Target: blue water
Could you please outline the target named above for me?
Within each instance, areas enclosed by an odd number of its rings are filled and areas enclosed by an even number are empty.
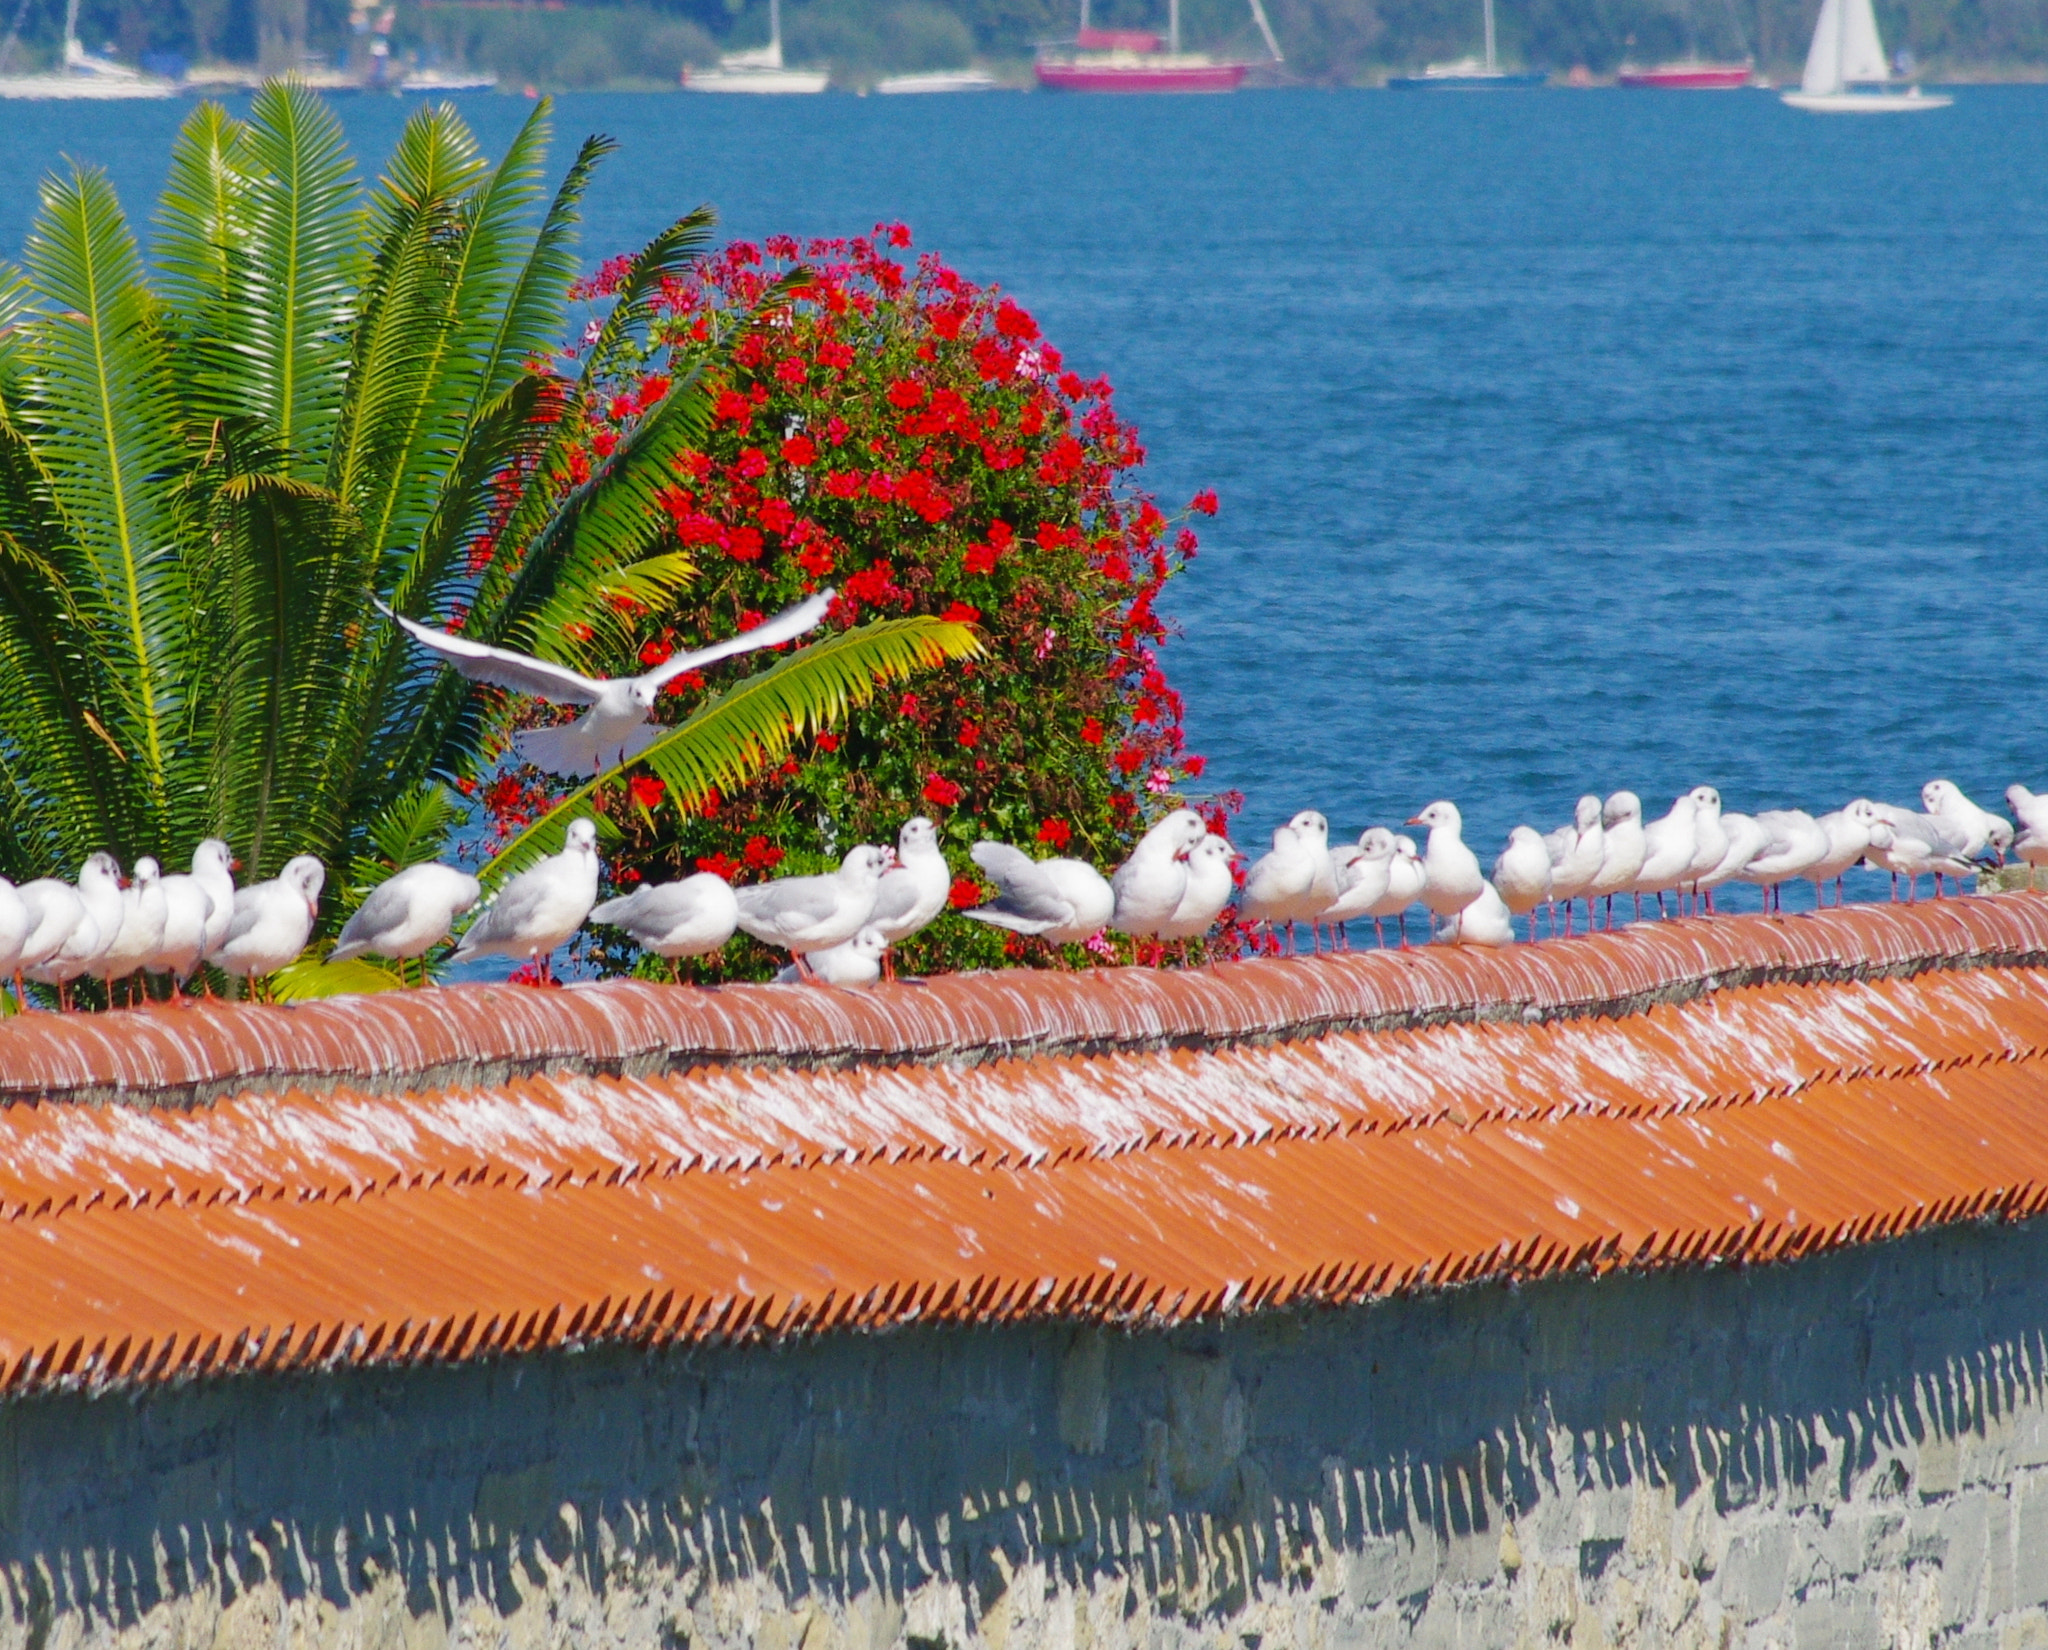
[[[1831,807],[1857,793],[1913,802],[1924,779],[1946,774],[1989,803],[2014,779],[2048,784],[2041,709],[2048,696],[2048,246],[2048,89],[1965,88],[1951,111],[1900,120],[1802,117],[1762,94],[1537,93],[1458,97],[1313,92],[1183,100],[570,97],[560,104],[563,138],[602,128],[626,141],[592,198],[587,245],[594,255],[634,245],[685,206],[710,200],[734,233],[841,233],[900,218],[972,276],[1009,287],[1082,371],[1108,373],[1151,448],[1151,484],[1170,502],[1215,485],[1225,506],[1169,607],[1186,632],[1167,655],[1213,778],[1247,793],[1243,839],[1312,804],[1347,833],[1452,796],[1484,853],[1517,821],[1562,821],[1581,790],[1638,789],[1654,812],[1686,786],[1716,783],[1730,808]],[[157,185],[175,110],[14,107],[0,126],[0,246],[18,246],[33,205],[31,181],[60,151],[106,164],[136,210]],[[380,154],[404,110],[362,99],[342,106],[360,146]],[[527,112],[518,100],[473,99],[470,115],[494,144]]]

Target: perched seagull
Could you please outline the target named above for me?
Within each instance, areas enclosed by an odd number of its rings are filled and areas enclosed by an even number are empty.
[[[99,958],[117,937],[124,912],[118,862],[108,853],[91,854],[80,870],[75,893],[84,909],[60,948],[30,972],[30,977],[58,986],[60,1007],[69,1007],[68,988],[70,981],[95,970]]]
[[[1479,898],[1487,885],[1477,858],[1462,840],[1462,817],[1456,806],[1448,800],[1435,801],[1407,823],[1429,826],[1429,838],[1423,861],[1426,878],[1421,897],[1423,903],[1436,917],[1452,917]]]
[[[1246,923],[1287,927],[1289,955],[1295,951],[1294,924],[1304,921],[1310,922],[1320,950],[1319,917],[1337,898],[1336,874],[1328,848],[1328,826],[1323,814],[1305,809],[1273,832],[1271,851],[1254,862],[1248,871],[1239,910]]]
[[[1606,847],[1601,798],[1590,793],[1579,798],[1573,822],[1544,836],[1551,867],[1551,901],[1562,901],[1565,908],[1564,932],[1568,938],[1572,930],[1572,901],[1577,898],[1588,898],[1588,930],[1592,929],[1591,887],[1601,868]],[[1555,911],[1551,917],[1555,929]]]
[[[726,879],[707,871],[664,884],[640,886],[632,894],[602,903],[591,912],[590,921],[623,929],[641,949],[679,964],[680,958],[711,954],[724,946],[736,930],[739,910],[736,893]],[[678,966],[672,968],[675,979],[681,980]]]
[[[857,845],[844,858],[836,873],[786,877],[736,890],[739,927],[762,942],[791,952],[800,975],[807,971],[806,953],[828,949],[853,938],[872,918],[882,880],[893,857],[888,849],[873,845]]]
[[[1491,883],[1482,879],[1482,887],[1477,897],[1448,918],[1437,936],[1436,943],[1498,948],[1516,944],[1511,912],[1502,895]]]
[[[1745,814],[1724,812],[1717,817],[1725,840],[1724,852],[1717,866],[1696,881],[1696,887],[1705,894],[1709,913],[1713,911],[1712,890],[1724,883],[1741,876],[1750,862],[1770,844],[1771,833],[1753,817]]]
[[[197,874],[174,874],[160,879],[165,905],[165,918],[161,942],[143,964],[149,972],[167,975],[172,1001],[181,1001],[183,984],[197,968],[206,948],[209,927],[215,911],[215,900],[207,885]],[[194,857],[195,873],[205,846]],[[232,912],[223,912],[222,928]],[[227,903],[232,904],[232,881]]]
[[[429,862],[402,868],[374,888],[345,925],[328,960],[341,963],[368,953],[401,962],[417,958],[448,938],[456,916],[471,909],[482,895],[479,879],[455,867]]]
[[[542,980],[552,980],[551,954],[581,927],[595,905],[600,871],[595,823],[580,817],[569,824],[563,849],[510,878],[498,891],[496,897],[466,929],[453,954],[454,961],[489,954],[524,957],[534,964]]]
[[[1830,854],[1830,837],[1817,820],[1800,810],[1774,810],[1755,815],[1755,823],[1764,833],[1765,841],[1738,874],[1745,880],[1762,886],[1767,911],[1780,907],[1783,883],[1807,876]]]
[[[1394,835],[1384,827],[1373,827],[1364,832],[1356,845],[1332,851],[1332,862],[1337,872],[1338,892],[1334,903],[1322,913],[1321,921],[1335,928],[1348,949],[1348,923],[1370,915],[1388,897],[1396,848]]]
[[[1970,839],[1963,857],[1975,860],[1988,851],[1994,852],[2001,864],[2014,839],[2013,827],[2010,821],[1977,805],[1950,780],[1938,779],[1928,782],[1922,789],[1923,806],[1930,815],[1941,818],[1967,831]]]
[[[984,839],[970,851],[975,864],[999,887],[998,897],[989,904],[963,913],[972,919],[1018,933],[1038,937],[1054,945],[1085,942],[1109,924],[1115,910],[1115,894],[1109,882],[1087,863],[1066,857],[1037,862],[1011,845]]]
[[[1602,812],[1603,833],[1601,866],[1587,889],[1589,927],[1592,920],[1592,901],[1597,898],[1605,899],[1607,926],[1612,929],[1612,900],[1617,893],[1633,893],[1637,917],[1641,914],[1640,892],[1635,891],[1647,851],[1640,798],[1634,792],[1623,790],[1608,797]]]
[[[1836,907],[1840,907],[1843,897],[1843,879],[1847,869],[1861,862],[1872,846],[1872,830],[1878,823],[1875,804],[1860,797],[1841,809],[1822,816],[1815,822],[1828,839],[1828,853],[1803,874],[1816,885],[1816,908],[1825,908],[1824,887],[1831,880],[1836,886]]]
[[[22,965],[25,948],[36,925],[36,920],[12,883],[0,877],[0,978],[15,975]],[[25,994],[18,993],[18,1005],[25,1006]]]
[[[137,861],[130,885],[123,890],[121,919],[112,944],[103,948],[90,971],[108,986],[111,1000],[112,983],[138,973],[161,945],[167,916],[159,863],[152,857],[144,856]]]
[[[233,874],[236,864],[226,843],[220,838],[203,839],[195,850],[191,864],[191,874],[204,888],[213,906],[205,928],[202,958],[212,953],[224,941],[232,916],[236,890]]]
[[[2007,789],[2007,799],[2022,829],[2014,845],[2014,851],[2021,860],[2031,866],[2048,865],[2048,795],[2037,795],[2023,784],[2014,784]]]
[[[559,704],[590,707],[582,717],[564,726],[527,730],[513,741],[521,759],[559,775],[584,776],[632,759],[666,730],[648,719],[664,686],[681,675],[727,658],[778,645],[807,633],[825,619],[835,592],[828,588],[740,635],[699,650],[674,655],[651,671],[631,678],[591,679],[563,666],[424,626],[378,602],[378,607],[416,641],[444,659],[464,677]]]
[[[1668,814],[1644,826],[1644,859],[1632,890],[1635,894],[1656,894],[1661,915],[1664,910],[1664,895],[1682,886],[1689,878],[1697,844],[1695,817],[1698,810],[1697,794],[1689,792],[1676,799]]]
[[[870,924],[849,939],[835,946],[813,951],[807,954],[808,976],[800,972],[796,962],[786,966],[776,974],[776,984],[808,983],[841,986],[874,984],[881,976],[884,957],[891,943],[878,926]]]
[[[1427,882],[1427,871],[1413,839],[1401,834],[1393,837],[1393,851],[1388,862],[1388,882],[1386,895],[1366,911],[1375,919],[1376,939],[1384,942],[1379,925],[1385,917],[1394,917],[1399,925],[1399,944],[1402,949],[1407,949],[1405,918],[1408,909],[1421,901]]]
[[[1183,856],[1209,833],[1200,815],[1185,808],[1174,810],[1149,829],[1111,879],[1115,905],[1109,926],[1136,937],[1154,937],[1159,926],[1171,921],[1185,895],[1187,872]]]
[[[1496,861],[1491,885],[1497,898],[1514,915],[1523,915],[1529,918],[1531,943],[1536,940],[1535,909],[1551,899],[1553,892],[1553,875],[1550,845],[1533,827],[1523,825],[1512,828],[1506,848]]]
[[[43,977],[38,971],[61,951],[80,925],[93,926],[96,943],[96,928],[77,889],[60,880],[46,877],[20,886],[16,892],[31,922],[14,970],[17,997],[24,1009],[27,1005],[24,975]]]
[[[1156,931],[1161,941],[1179,941],[1205,937],[1236,894],[1232,866],[1237,852],[1225,838],[1208,834],[1188,854],[1186,889],[1174,915]]]
[[[1891,847],[1871,856],[1883,869],[1909,877],[1908,903],[1915,898],[1917,875],[1930,873],[1936,878],[1936,899],[1943,897],[1942,878],[1952,875],[1960,883],[1977,869],[1969,860],[1969,851],[1979,840],[1978,833],[1970,827],[1946,817],[1880,803],[1873,805],[1876,816],[1890,826],[1896,840]]]
[[[945,909],[952,886],[952,873],[938,845],[936,828],[928,818],[916,815],[899,829],[894,864],[884,873],[870,921],[891,948],[925,928]],[[882,965],[885,976],[894,979],[893,958],[885,950]]]
[[[319,858],[302,854],[288,861],[278,877],[237,891],[226,937],[208,959],[230,975],[252,978],[269,975],[291,963],[304,951],[316,919],[325,870]]]
[[[1717,870],[1728,852],[1729,838],[1721,822],[1723,801],[1714,787],[1700,786],[1690,792],[1695,804],[1693,815],[1693,853],[1682,884],[1693,894],[1695,914],[1699,911],[1704,892],[1704,909],[1712,911],[1711,893],[1706,890],[1705,880]],[[1685,907],[1681,895],[1681,914]]]

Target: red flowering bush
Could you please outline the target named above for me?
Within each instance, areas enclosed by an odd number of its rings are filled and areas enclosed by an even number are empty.
[[[1196,536],[1130,482],[1145,457],[1134,430],[1116,416],[1108,383],[1069,372],[1028,313],[999,291],[971,285],[928,253],[908,261],[909,233],[898,225],[852,241],[733,243],[664,294],[646,376],[616,383],[588,440],[601,455],[668,384],[652,371],[670,343],[740,334],[701,443],[682,455],[663,502],[674,540],[698,565],[677,609],[631,615],[629,664],[659,664],[686,638],[727,634],[828,585],[837,591],[829,626],[921,613],[978,625],[989,653],[877,698],[737,795],[714,795],[685,815],[667,802],[658,780],[633,775],[607,791],[603,804],[625,834],[611,861],[617,881],[664,880],[703,867],[742,881],[830,865],[857,840],[888,842],[911,814],[932,816],[955,869],[954,909],[985,897],[967,851],[982,835],[1113,865],[1151,814],[1176,802],[1204,765],[1184,749],[1181,701],[1158,664],[1167,629],[1155,610],[1162,587],[1196,552]],[[910,971],[1044,960],[1045,950],[948,913],[903,954]],[[770,957],[739,944],[698,970],[700,978],[758,974]],[[609,265],[584,290],[602,298],[621,274]],[[793,297],[774,283],[805,267],[811,275]],[[1202,493],[1188,513],[1214,513],[1214,494]],[[506,801],[530,807],[525,790],[507,782]],[[692,672],[672,692],[707,685]],[[1098,960],[1074,946],[1069,962]]]

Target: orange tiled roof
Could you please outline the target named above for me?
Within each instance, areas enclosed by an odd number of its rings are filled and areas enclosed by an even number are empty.
[[[1440,951],[1239,964],[1185,974],[1003,974],[854,993],[743,987],[704,992],[619,983],[553,992],[476,987],[305,1006],[17,1019],[0,1028],[1,1386],[138,1381],[220,1369],[469,1356],[605,1337],[656,1340],[1045,1315],[1151,1321],[1584,1268],[1783,1258],[1958,1218],[2034,1215],[2048,1199],[2048,901],[2017,895],[1804,916],[1664,924],[1504,953]]]

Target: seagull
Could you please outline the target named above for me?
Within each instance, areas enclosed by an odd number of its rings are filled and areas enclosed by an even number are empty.
[[[1943,819],[1969,832],[1970,841],[1963,858],[1978,859],[1988,850],[1994,852],[2001,864],[2014,839],[2012,822],[1975,804],[1951,781],[1938,779],[1928,782],[1922,789],[1923,806],[1930,815]]]
[[[1695,915],[1701,910],[1704,880],[1718,869],[1729,848],[1728,833],[1721,823],[1722,799],[1714,787],[1700,786],[1690,792],[1695,804],[1693,815],[1693,853],[1682,885],[1692,892]],[[1712,910],[1711,892],[1705,892],[1704,907],[1708,913]],[[1681,892],[1681,915],[1684,911],[1684,896]]]
[[[1535,909],[1550,900],[1554,891],[1550,844],[1534,828],[1520,824],[1511,830],[1507,847],[1496,861],[1491,885],[1499,901],[1513,914],[1528,916],[1532,944],[1537,939]]]
[[[1429,838],[1423,863],[1427,878],[1421,896],[1422,902],[1436,917],[1452,917],[1479,898],[1486,885],[1478,860],[1462,840],[1462,817],[1456,806],[1448,800],[1435,801],[1407,823],[1429,826]]]
[[[79,872],[75,895],[83,904],[83,912],[60,948],[30,972],[30,977],[58,986],[60,1008],[69,1008],[68,986],[71,981],[94,970],[100,955],[114,942],[124,915],[119,865],[110,854],[100,852],[89,856]]]
[[[22,965],[24,950],[36,924],[27,905],[11,882],[0,877],[0,977],[15,975]],[[26,999],[17,982],[17,1006],[26,1007]]]
[[[1186,808],[1174,810],[1149,829],[1111,879],[1115,905],[1109,926],[1135,937],[1153,937],[1158,927],[1172,920],[1186,891],[1187,870],[1182,857],[1209,833],[1200,815]]]
[[[1724,812],[1718,815],[1718,822],[1724,835],[1724,851],[1718,864],[1696,881],[1696,887],[1704,893],[1709,913],[1713,911],[1713,889],[1742,875],[1751,861],[1768,847],[1771,841],[1771,832],[1752,816],[1740,813]]]
[[[1239,909],[1246,923],[1287,927],[1289,955],[1295,951],[1294,924],[1303,921],[1311,922],[1316,948],[1320,950],[1319,917],[1337,898],[1336,874],[1328,848],[1328,825],[1324,815],[1305,809],[1272,833],[1273,850],[1253,863],[1247,874]]]
[[[327,960],[341,963],[369,953],[399,962],[399,980],[404,983],[403,961],[421,958],[426,952],[447,939],[456,916],[471,909],[481,896],[481,882],[467,871],[431,861],[399,870],[372,889],[344,927]]]
[[[2031,866],[2048,865],[2048,795],[2037,795],[2024,785],[2016,783],[2007,789],[2007,799],[2022,829],[2014,845],[2014,851],[2021,860]]]
[[[1377,938],[1384,942],[1379,925],[1384,917],[1395,917],[1398,923],[1400,949],[1407,949],[1405,918],[1406,911],[1421,900],[1427,883],[1427,872],[1413,839],[1402,834],[1392,837],[1393,851],[1388,863],[1388,885],[1385,897],[1368,908],[1368,914],[1374,918]]]
[[[590,921],[623,929],[641,949],[671,961],[673,977],[680,983],[679,959],[715,953],[727,943],[737,928],[738,908],[736,893],[725,879],[711,872],[700,872],[666,884],[643,885],[630,894],[598,905],[591,913]]]
[[[1225,838],[1211,833],[1195,845],[1188,854],[1186,887],[1183,897],[1173,916],[1156,931],[1162,942],[1205,938],[1236,893],[1232,867],[1237,852]]]
[[[167,975],[172,1001],[182,1001],[182,986],[198,966],[207,946],[208,930],[215,912],[215,898],[198,874],[175,874],[161,878],[160,884],[165,904],[165,918],[162,936],[155,950],[143,961],[146,971]],[[205,848],[204,844],[194,857],[195,872]],[[222,912],[224,926],[232,911]],[[232,903],[232,881],[227,902]]]
[[[1573,822],[1544,836],[1551,867],[1551,900],[1565,903],[1564,934],[1569,937],[1572,930],[1572,901],[1580,897],[1589,898],[1588,929],[1593,925],[1590,888],[1602,865],[1605,843],[1601,798],[1589,793],[1578,800]],[[1552,909],[1552,926],[1555,931],[1555,913]]]
[[[123,890],[121,919],[112,944],[103,948],[90,971],[108,987],[110,1007],[113,982],[134,976],[161,946],[167,914],[159,864],[153,857],[145,856],[137,860],[131,884]]]
[[[1907,877],[1907,904],[1915,903],[1918,875],[1933,874],[1936,879],[1936,898],[1942,898],[1941,878],[1955,876],[1959,885],[1978,868],[1962,855],[1971,833],[1941,817],[1913,812],[1886,804],[1874,805],[1878,822],[1890,828],[1891,842],[1879,842],[1874,834],[1868,858],[1894,876],[1893,894],[1896,899],[1898,875]]]
[[[1661,915],[1664,911],[1664,894],[1680,887],[1688,879],[1697,844],[1694,817],[1698,810],[1698,794],[1690,792],[1677,798],[1668,814],[1644,827],[1645,856],[1632,890],[1637,895],[1656,893]]]
[[[636,677],[589,678],[561,665],[443,632],[400,615],[380,601],[376,606],[417,642],[444,659],[466,678],[561,704],[590,707],[582,717],[564,726],[527,730],[514,738],[519,757],[538,767],[564,776],[593,776],[603,768],[628,762],[667,730],[648,719],[662,688],[680,675],[727,658],[778,645],[804,635],[824,620],[836,592],[828,588],[744,633],[696,651],[675,654],[654,669]]]
[[[775,984],[807,983],[846,986],[874,984],[881,976],[884,957],[891,942],[877,925],[871,924],[862,928],[851,938],[837,945],[813,951],[807,954],[808,975],[800,973],[796,962],[786,966],[775,976]]]
[[[1043,939],[1054,945],[1085,942],[1108,925],[1114,913],[1115,895],[1110,883],[1087,863],[1066,857],[1037,862],[1011,845],[984,839],[970,851],[975,864],[998,886],[999,896],[989,904],[962,913],[977,921]]]
[[[1830,837],[1815,818],[1800,810],[1772,810],[1756,815],[1754,821],[1764,834],[1764,842],[1738,874],[1742,879],[1762,886],[1766,910],[1780,909],[1782,884],[1807,875],[1830,854]]]
[[[212,910],[206,925],[202,957],[209,955],[224,941],[231,920],[236,890],[233,874],[236,864],[226,842],[219,838],[203,839],[194,852],[191,864],[191,874],[205,889],[212,903]]]
[[[1824,885],[1831,880],[1836,884],[1837,909],[1843,901],[1843,879],[1847,869],[1861,862],[1872,845],[1871,829],[1879,823],[1874,802],[1859,797],[1840,810],[1822,816],[1815,822],[1828,839],[1828,853],[1803,874],[1816,885],[1816,909],[1825,908]]]
[[[226,937],[208,959],[230,975],[253,979],[273,973],[295,960],[304,951],[318,913],[318,899],[324,883],[325,867],[315,855],[298,855],[286,863],[278,877],[237,891]]]
[[[600,871],[595,823],[586,817],[569,823],[563,849],[511,877],[463,934],[452,956],[457,961],[490,953],[525,958],[535,966],[541,981],[552,981],[551,954],[581,927],[595,905]]]
[[[1609,795],[1602,812],[1603,837],[1601,865],[1587,889],[1590,928],[1593,899],[1605,897],[1607,926],[1611,930],[1613,896],[1624,891],[1634,894],[1637,917],[1641,914],[1640,894],[1635,887],[1648,851],[1640,799],[1635,792],[1623,790]]]
[[[871,921],[882,880],[893,857],[887,848],[863,844],[850,849],[836,872],[820,875],[790,876],[736,890],[739,927],[764,943],[791,951],[799,974],[807,972],[806,953],[832,948],[852,938]]]
[[[1348,948],[1348,922],[1374,914],[1372,910],[1388,897],[1392,864],[1396,851],[1394,835],[1384,827],[1373,827],[1364,832],[1356,845],[1332,851],[1332,862],[1337,872],[1338,892],[1335,902],[1322,913],[1321,920],[1335,928]]]
[[[1481,890],[1475,898],[1446,920],[1434,943],[1499,948],[1516,944],[1511,912],[1502,895],[1493,885],[1482,878]],[[1540,845],[1542,840],[1531,828],[1530,833]]]
[[[936,826],[925,816],[915,816],[899,829],[894,862],[882,878],[870,924],[880,931],[889,948],[925,929],[946,907],[952,886],[952,874],[942,851],[938,848]],[[894,979],[893,959],[886,951],[881,962],[885,976]]]
[[[26,1009],[25,975],[44,977],[37,972],[65,946],[79,926],[93,924],[78,890],[56,878],[43,878],[20,886],[16,892],[29,918],[30,926],[15,965],[14,974],[18,1002]],[[96,944],[96,926],[92,943]]]

